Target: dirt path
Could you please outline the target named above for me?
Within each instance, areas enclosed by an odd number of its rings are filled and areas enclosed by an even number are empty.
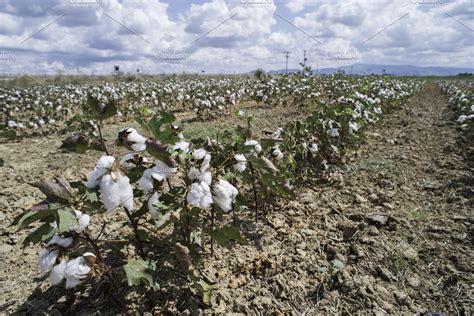
[[[218,282],[213,299],[212,309],[217,312],[303,312],[307,313],[371,311],[397,312],[470,312],[474,280],[471,267],[474,260],[472,249],[473,196],[472,185],[473,174],[462,154],[461,145],[456,143],[458,132],[451,124],[452,118],[444,97],[434,84],[427,84],[426,88],[401,109],[387,115],[382,122],[368,131],[366,142],[344,169],[332,170],[327,183],[310,185],[300,190],[297,200],[282,205],[280,211],[268,215],[267,222],[242,221],[243,231],[252,232],[250,246],[236,245],[229,250],[217,247],[215,260],[209,257],[205,274]],[[0,146],[16,169],[1,168],[2,185],[1,205],[0,281],[2,292],[0,296],[0,310],[9,313],[19,311],[39,315],[42,311],[69,313],[85,312],[92,308],[108,313],[122,311],[161,311],[176,312],[196,308],[191,300],[166,292],[175,291],[173,287],[163,289],[151,295],[131,294],[124,299],[126,307],[95,298],[93,308],[87,298],[78,296],[75,306],[66,301],[67,297],[62,289],[49,287],[48,280],[39,277],[36,265],[37,249],[31,247],[22,252],[20,244],[26,232],[15,233],[8,225],[8,218],[34,202],[40,195],[25,183],[41,177],[61,174],[69,179],[76,179],[91,169],[99,154],[81,156],[54,152],[60,142],[60,138],[47,141],[47,148],[35,146],[37,139]],[[47,164],[49,170],[37,169]],[[79,159],[89,159],[85,165]]]

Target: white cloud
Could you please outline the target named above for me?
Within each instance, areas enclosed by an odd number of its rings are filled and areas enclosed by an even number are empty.
[[[100,5],[79,5],[80,1],[46,0],[39,2],[24,0],[0,0],[0,51],[15,55],[15,61],[1,63],[3,72],[17,73],[21,71],[53,73],[59,71],[74,73],[77,68],[87,73],[111,73],[113,64],[118,64],[126,71],[134,72],[136,68],[155,73],[204,69],[208,72],[244,72],[260,67],[268,70],[283,68],[285,63],[284,51],[290,51],[290,67],[297,67],[303,56],[303,50],[307,50],[308,64],[321,67],[353,63],[405,64],[445,66],[471,66],[473,39],[472,34],[474,9],[469,0],[450,1],[446,0],[429,4],[420,0],[393,1],[383,0],[342,1],[316,0],[295,0],[282,3],[269,1],[230,1],[218,0],[187,4],[160,1],[114,0],[97,1]],[[174,64],[155,57],[164,52],[184,53],[187,57]],[[178,14],[171,14],[170,6],[179,6]],[[274,15],[275,11],[292,23]],[[338,55],[346,58],[330,58]],[[394,22],[407,13],[408,15]]]

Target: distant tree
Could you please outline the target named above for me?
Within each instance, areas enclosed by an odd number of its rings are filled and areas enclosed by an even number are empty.
[[[261,68],[258,68],[254,73],[255,78],[257,78],[259,80],[263,79],[265,75],[265,71]]]

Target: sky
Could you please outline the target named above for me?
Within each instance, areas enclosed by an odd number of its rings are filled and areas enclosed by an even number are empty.
[[[362,63],[395,65],[474,67],[474,0],[288,0],[193,0],[0,0],[0,75],[15,74],[111,74],[117,64],[124,73],[150,74],[191,72],[198,73],[244,73],[260,68],[267,70],[284,69],[288,51],[288,68],[298,68],[306,51],[307,64],[316,69]]]

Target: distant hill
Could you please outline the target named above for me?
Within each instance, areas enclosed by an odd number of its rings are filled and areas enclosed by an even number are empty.
[[[452,67],[424,67],[409,65],[386,65],[364,64],[356,64],[352,65],[333,68],[325,68],[319,69],[318,73],[323,74],[333,74],[343,70],[347,74],[356,74],[360,75],[375,74],[389,74],[399,76],[453,76],[462,73],[474,73],[474,68]],[[281,74],[286,73],[284,69],[268,71],[269,74]],[[288,69],[288,73],[300,71],[297,69]],[[312,70],[316,73],[316,68]]]

